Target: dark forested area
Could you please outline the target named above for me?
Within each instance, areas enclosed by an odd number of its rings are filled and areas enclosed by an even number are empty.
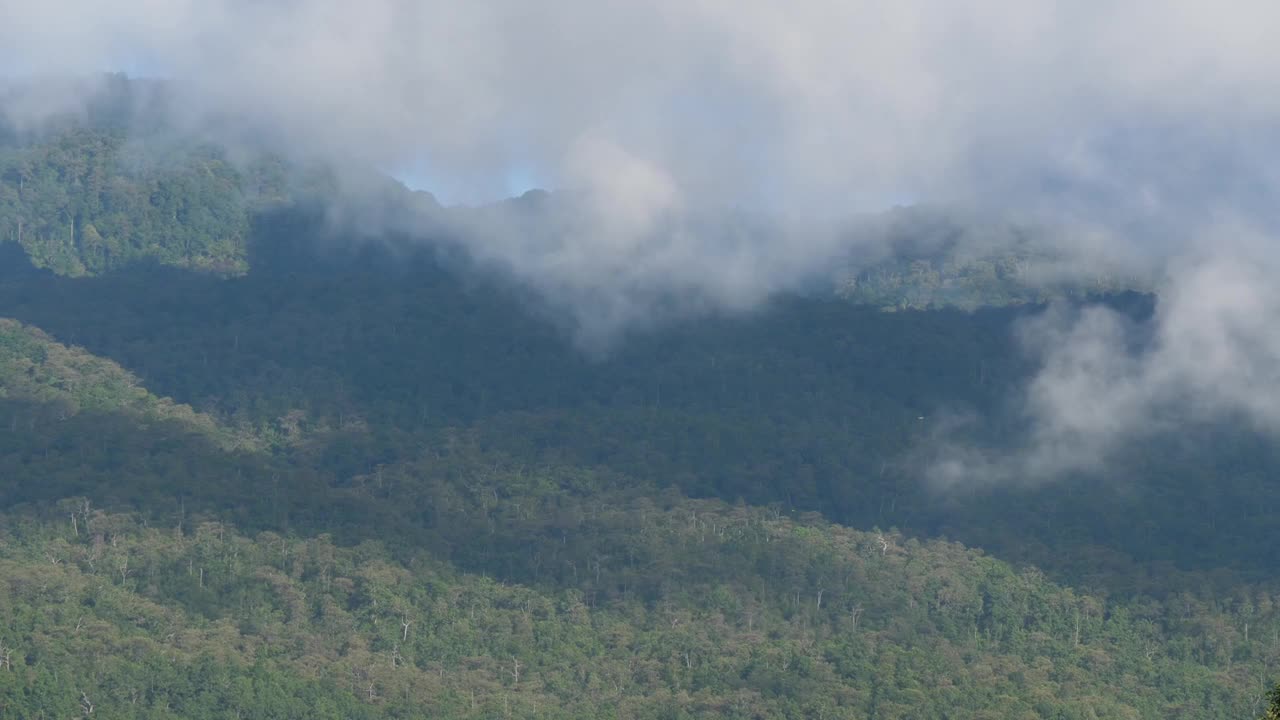
[[[1035,367],[1014,340],[1019,322],[1044,310],[1031,295],[968,311],[883,301],[903,283],[882,273],[872,306],[827,293],[781,297],[748,314],[688,319],[627,337],[604,354],[582,354],[555,315],[497,273],[472,267],[436,237],[353,238],[298,192],[283,160],[228,161],[216,147],[175,146],[163,157],[105,124],[6,140],[0,150],[0,717],[216,718],[505,717],[1083,718],[1258,717],[1280,667],[1276,450],[1265,438],[1227,426],[1133,444],[1101,475],[941,491],[920,479],[919,462],[948,416],[980,417],[969,441],[995,447],[1019,442],[1013,398]],[[1094,297],[1145,323],[1154,298],[1134,293]],[[1004,297],[983,284],[984,302]]]

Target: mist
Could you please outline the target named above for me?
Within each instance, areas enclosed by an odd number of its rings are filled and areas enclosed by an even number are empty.
[[[1100,466],[1126,439],[1160,431],[1185,416],[1243,418],[1265,433],[1280,427],[1280,395],[1273,391],[1280,336],[1272,327],[1280,297],[1267,280],[1280,265],[1275,198],[1280,60],[1272,45],[1280,27],[1280,6],[1255,0],[1233,3],[1229,12],[1193,0],[1096,2],[1033,0],[859,2],[679,0],[528,3],[295,0],[274,2],[167,0],[31,3],[0,0],[0,59],[14,76],[73,77],[130,68],[171,78],[170,123],[227,142],[245,136],[341,167],[375,167],[440,183],[428,189],[452,203],[475,205],[502,197],[513,174],[542,178],[564,198],[549,210],[455,211],[443,223],[477,260],[504,268],[569,319],[584,346],[605,347],[621,332],[674,314],[745,310],[824,271],[869,232],[851,232],[850,219],[911,200],[976,213],[1012,214],[1053,230],[1068,275],[1115,262],[1160,282],[1152,342],[1134,349],[1125,319],[1103,308],[1052,310],[1024,328],[1023,345],[1043,369],[1016,399],[1029,427],[1022,450],[996,457],[959,447],[929,470],[946,485],[986,478],[1051,477]],[[18,128],[84,106],[83,82],[47,82],[4,107]]]

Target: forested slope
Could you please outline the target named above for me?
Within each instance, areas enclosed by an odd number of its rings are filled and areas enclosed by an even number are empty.
[[[694,316],[630,336],[595,357],[581,353],[553,311],[496,271],[475,267],[444,237],[354,232],[325,211],[326,180],[301,177],[283,160],[230,161],[216,146],[171,145],[168,154],[131,144],[124,125],[103,122],[33,137],[0,131],[0,715],[7,717],[576,717],[1077,718],[1256,717],[1280,667],[1276,448],[1249,429],[1219,425],[1133,444],[1103,474],[941,491],[921,479],[920,462],[955,417],[975,418],[964,440],[997,452],[1017,445],[1017,393],[1037,365],[1017,344],[1018,327],[1044,308],[999,266],[890,257],[872,296],[788,295],[736,316]],[[1074,296],[1114,307],[1141,329],[1154,313],[1150,295]],[[969,306],[976,297],[1000,306],[919,311],[925,305]],[[431,202],[396,194],[387,208]]]
[[[323,482],[274,499],[299,517],[282,533],[278,507],[225,508],[219,481],[183,473],[232,450],[195,442],[218,434],[207,422],[144,394],[117,367],[55,344],[37,332],[9,324],[5,326],[5,387],[11,397],[57,413],[26,416],[27,424],[57,426],[55,438],[89,434],[69,422],[100,420],[93,428],[167,420],[190,430],[187,441],[155,447],[155,432],[58,452],[98,479],[83,496],[18,504],[2,518],[0,672],[5,708],[19,717],[61,717],[87,708],[104,717],[414,717],[426,713],[453,716],[626,717],[1046,717],[1237,716],[1254,710],[1261,673],[1276,657],[1274,596],[1262,593],[1242,598],[1250,610],[1189,596],[1158,602],[1114,601],[1057,587],[1036,570],[1019,570],[952,543],[914,539],[894,531],[859,532],[779,511],[688,499],[592,469],[526,465],[450,433],[418,458],[376,468],[345,486]],[[4,457],[7,491],[58,483],[34,458]],[[312,512],[348,513],[361,504],[380,507],[375,539],[317,516]],[[258,486],[240,489],[244,500],[276,492],[272,459],[250,452],[223,462],[259,470]],[[90,391],[123,399],[109,424],[89,401],[72,402]],[[169,462],[111,468],[118,453]],[[128,514],[98,509],[98,502],[140,508]],[[223,520],[238,514],[252,531],[246,534]]]
[[[335,475],[354,474],[401,457],[423,436],[458,427],[477,434],[485,444],[531,461],[600,467],[695,495],[813,510],[855,527],[898,526],[926,535],[943,535],[1112,590],[1153,593],[1203,585],[1207,578],[1182,571],[1216,571],[1210,582],[1221,588],[1272,576],[1277,537],[1269,515],[1280,491],[1268,479],[1280,462],[1273,445],[1244,428],[1204,428],[1195,435],[1135,444],[1119,456],[1109,474],[1057,483],[971,488],[940,494],[921,481],[915,464],[947,417],[969,414],[981,418],[976,443],[1015,443],[1022,419],[1006,412],[1035,363],[1018,349],[1015,328],[1040,307],[886,313],[829,298],[784,298],[749,316],[688,322],[633,338],[602,360],[581,355],[558,327],[530,313],[524,297],[494,277],[469,277],[425,252],[407,255],[361,244],[344,251],[317,223],[298,219],[259,224],[252,271],[233,279],[146,267],[96,278],[65,278],[26,271],[0,282],[3,312],[130,368],[158,393],[222,419],[226,427],[286,454],[304,451],[292,437],[328,437],[308,445]],[[1130,295],[1107,300],[1140,323],[1151,316],[1151,298]],[[298,239],[310,236],[324,249],[310,252]]]
[[[690,499],[668,484],[583,460],[574,448],[538,452],[536,439],[495,443],[493,429],[436,423],[408,430],[374,416],[280,418],[266,425],[238,425],[153,396],[116,364],[60,344],[38,330],[7,320],[0,338],[7,431],[0,475],[8,513],[4,516],[6,705],[24,717],[60,717],[92,705],[97,716],[214,717],[413,717],[425,711],[451,716],[636,717],[1022,717],[1244,717],[1260,708],[1264,680],[1278,655],[1274,589],[1239,585],[1231,595],[1206,592],[1147,597],[1071,591],[1031,568],[1018,569],[958,545],[888,529],[857,532],[789,509]]]

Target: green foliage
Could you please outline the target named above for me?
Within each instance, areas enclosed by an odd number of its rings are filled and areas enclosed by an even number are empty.
[[[248,204],[241,186],[245,180],[214,148],[194,148],[163,155],[129,145],[122,134],[73,127],[29,145],[0,145],[0,239],[21,244],[35,265],[68,276],[96,274],[143,260],[222,273],[236,273],[245,271],[245,244],[249,228]]]
[[[634,338],[604,357],[586,358],[517,291],[412,238],[367,245],[335,237],[324,208],[301,208],[294,187],[321,198],[332,177],[303,178],[275,159],[233,166],[214,148],[132,144],[116,120],[87,128],[74,121],[35,138],[0,130],[0,241],[0,302],[0,360],[0,717],[283,718],[539,717],[550,718],[1136,718],[1256,716],[1266,702],[1258,684],[1280,661],[1280,590],[1275,583],[1277,448],[1238,427],[1205,428],[1195,436],[1133,444],[1107,475],[1058,485],[937,492],[915,480],[914,462],[960,410],[986,421],[973,442],[1006,443],[1020,430],[1003,410],[1033,369],[1011,340],[1031,301],[1025,253],[947,259],[947,245],[889,259],[849,286],[852,298],[784,298],[751,316],[691,321]],[[1129,294],[1104,299],[1142,324],[1151,313],[1151,298]],[[386,193],[388,214],[414,209],[402,191]],[[911,307],[1001,305],[915,313]],[[119,120],[125,104],[94,111]]]
[[[979,257],[931,256],[920,258],[895,258],[874,263],[871,267],[858,267],[847,273],[838,285],[837,294],[848,301],[889,310],[923,309],[949,307],[973,310],[982,307],[1035,304],[1062,298],[1082,298],[1141,289],[1148,286],[1138,279],[1120,274],[1097,274],[1087,282],[1051,282],[1055,264],[1062,261],[1049,254],[1033,253],[1021,248],[1014,248]]]
[[[849,301],[888,310],[954,307],[969,310],[984,307],[1032,304],[1054,299],[1077,298],[1151,289],[1152,283],[1102,258],[1089,258],[1089,269],[1082,267],[1080,258],[1069,255],[1053,243],[1053,231],[985,217],[964,217],[955,212],[923,207],[896,208],[879,219],[881,242],[869,242],[870,252],[855,244],[847,266],[836,278],[836,293]]]
[[[323,238],[324,253],[308,252],[305,239],[324,236],[322,225],[303,213],[260,218],[255,227],[253,271],[229,280],[160,268],[79,279],[23,275],[0,283],[0,310],[130,368],[154,391],[213,418],[243,446],[266,447],[347,480],[453,429],[475,433],[482,443],[530,463],[607,469],[657,487],[673,485],[690,495],[816,511],[850,526],[894,525],[924,536],[941,534],[1050,571],[1062,579],[1130,594],[1159,595],[1208,582],[1225,591],[1238,581],[1274,578],[1276,529],[1266,508],[1280,498],[1280,489],[1266,480],[1280,463],[1275,444],[1239,428],[1210,428],[1172,442],[1134,443],[1115,460],[1111,475],[1062,484],[964,489],[943,495],[918,481],[912,463],[957,413],[978,415],[989,433],[971,438],[975,443],[1017,442],[1022,426],[1001,413],[1033,368],[1017,349],[1013,328],[1034,309],[885,313],[829,299],[783,299],[749,317],[693,322],[632,339],[606,358],[590,359],[576,351],[557,328],[530,317],[524,299],[492,280],[466,278],[422,253],[388,253]],[[1150,299],[1134,296],[1109,300],[1140,323],[1150,312]]]
[[[61,345],[40,330],[24,326],[12,320],[0,318],[0,377],[5,378],[4,393],[5,398],[23,398],[40,403],[65,405],[65,414],[70,415],[83,411],[124,411],[156,418],[181,418],[194,424],[199,422],[190,411],[176,408],[171,401],[157,399],[139,385],[137,379],[114,363],[93,356],[81,350]]]
[[[109,717],[494,717],[680,717],[1083,717],[1245,716],[1253,711],[1252,682],[1278,656],[1276,591],[1256,586],[1229,598],[1202,592],[1159,599],[1115,597],[1073,590],[955,543],[917,539],[896,530],[854,531],[812,515],[687,497],[602,468],[534,462],[490,446],[483,433],[453,428],[414,437],[394,458],[348,475],[336,448],[369,458],[369,428],[299,428],[293,445],[226,446],[219,422],[153,398],[115,364],[60,345],[38,331],[6,322],[0,371],[12,420],[0,464],[8,513],[0,516],[0,658],[0,706],[15,717],[94,715]],[[83,394],[113,398],[115,408],[71,402]]]
[[[1266,699],[1268,706],[1266,711],[1261,720],[1280,720],[1280,685],[1278,685],[1267,694]]]
[[[502,710],[533,717],[661,716],[679,704],[696,716],[749,717],[1015,717],[1162,716],[1171,711],[1241,717],[1254,661],[1228,658],[1211,649],[1228,639],[1237,620],[1213,610],[1185,619],[1175,603],[1133,619],[1122,605],[1056,587],[1044,579],[951,544],[914,541],[892,532],[861,533],[826,524],[806,525],[763,511],[684,499],[606,496],[566,502],[559,495],[498,497],[483,488],[457,489],[449,512],[484,565],[501,566],[507,553],[518,554],[526,583],[496,582],[477,572],[458,572],[434,553],[406,547],[394,554],[381,543],[336,544],[326,536],[244,535],[220,522],[178,515],[163,526],[99,511],[80,499],[2,519],[0,642],[11,661],[0,702],[19,716],[72,711],[85,693],[103,715],[201,717],[219,708],[258,709],[253,717],[306,717],[314,702],[350,717],[486,717]],[[1274,628],[1278,618],[1269,614],[1254,621]]]

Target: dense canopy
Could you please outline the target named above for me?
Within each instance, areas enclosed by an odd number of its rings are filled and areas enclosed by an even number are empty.
[[[1280,656],[1276,448],[1242,427],[1214,425],[1196,436],[1137,441],[1101,475],[940,491],[921,480],[915,462],[952,411],[984,418],[968,440],[995,448],[1017,435],[1006,406],[1035,364],[1016,350],[1015,329],[1044,299],[1006,281],[1019,259],[898,259],[852,277],[842,291],[786,296],[749,315],[692,318],[635,335],[600,357],[581,353],[555,315],[495,272],[472,267],[432,238],[369,239],[333,225],[315,203],[318,191],[281,160],[230,161],[217,147],[177,145],[167,154],[135,148],[111,124],[8,139],[0,148],[0,527],[0,716],[21,718],[756,717],[829,718],[1250,718],[1264,713]],[[1152,297],[1120,293],[1097,297],[1141,325],[1152,317]]]

